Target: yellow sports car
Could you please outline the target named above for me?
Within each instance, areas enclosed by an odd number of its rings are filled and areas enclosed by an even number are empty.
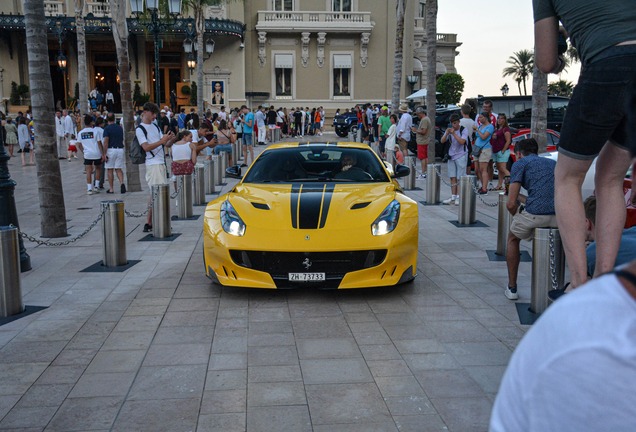
[[[242,179],[229,193],[209,203],[204,218],[204,260],[207,276],[225,286],[261,288],[294,288],[311,286],[326,289],[336,289],[390,286],[412,280],[416,275],[418,236],[418,204],[404,195],[395,178],[408,175],[409,168],[397,164],[394,174],[391,165],[383,163],[367,145],[354,143],[300,144],[273,144],[262,152],[242,178],[240,166],[229,167],[228,175]]]

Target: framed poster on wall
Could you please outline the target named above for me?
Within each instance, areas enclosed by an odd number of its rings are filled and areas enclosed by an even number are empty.
[[[226,88],[226,84],[225,80],[212,80],[211,83],[212,91],[211,104],[217,106],[221,106],[226,104],[226,96],[225,92]]]

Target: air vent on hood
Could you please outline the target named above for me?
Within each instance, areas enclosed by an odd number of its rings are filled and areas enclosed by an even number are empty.
[[[270,208],[267,204],[254,202],[251,202],[251,203],[255,208],[263,210],[269,210]]]
[[[369,202],[364,202],[362,203],[357,203],[353,205],[350,209],[352,210],[361,209],[366,207],[371,203]]]

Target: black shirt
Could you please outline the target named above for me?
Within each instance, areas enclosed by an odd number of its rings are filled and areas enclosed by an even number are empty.
[[[162,133],[166,133],[166,127],[169,127],[170,123],[169,117],[165,116],[159,120],[161,120],[161,131]]]
[[[301,124],[302,122],[302,115],[301,111],[296,111],[294,114],[294,120],[296,124]]]
[[[122,127],[116,124],[109,124],[104,130],[103,134],[104,138],[109,137],[108,148],[123,148],[123,131]]]
[[[176,135],[178,133],[179,127],[177,118],[173,116],[169,124],[169,130],[173,132]]]
[[[266,117],[268,126],[269,125],[275,125],[277,121],[277,113],[274,111],[272,110],[268,111],[268,112]]]

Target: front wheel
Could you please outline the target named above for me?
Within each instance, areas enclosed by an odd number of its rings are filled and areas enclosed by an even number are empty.
[[[343,138],[348,136],[348,129],[336,129],[336,133],[338,136]]]

